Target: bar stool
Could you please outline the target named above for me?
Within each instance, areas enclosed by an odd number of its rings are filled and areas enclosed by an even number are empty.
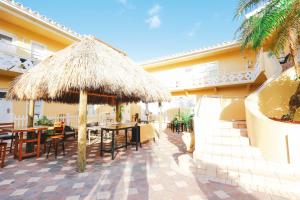
[[[6,155],[7,143],[0,143],[0,157],[1,161],[0,166],[2,169],[4,166],[4,164]]]

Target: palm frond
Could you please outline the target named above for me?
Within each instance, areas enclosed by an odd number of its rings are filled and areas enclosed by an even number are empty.
[[[273,37],[280,39],[276,44],[274,44],[272,48],[277,48],[282,47],[283,37],[286,33],[283,29],[287,29],[295,27],[295,24],[299,24],[299,11],[300,5],[299,0],[272,0],[261,10],[257,13],[255,15],[251,16],[244,21],[238,29],[236,33],[240,34],[240,39],[242,43],[242,48],[249,46],[255,49],[262,47],[268,39]],[[277,34],[282,33],[282,37]]]
[[[238,6],[236,10],[235,18],[239,17],[243,15],[251,10],[252,10],[259,7],[260,6],[269,2],[271,0],[240,0]]]

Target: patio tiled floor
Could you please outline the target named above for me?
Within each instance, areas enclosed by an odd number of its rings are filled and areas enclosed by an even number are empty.
[[[99,144],[94,144],[88,147],[87,164],[87,169],[85,173],[78,173],[75,171],[76,167],[76,141],[67,141],[66,156],[59,155],[57,161],[52,154],[47,161],[44,156],[39,159],[32,158],[24,160],[20,162],[15,160],[10,155],[5,168],[0,170],[0,200],[11,199],[28,199],[32,200],[37,199],[53,199],[57,200],[64,199],[72,200],[81,199],[115,199],[120,200],[124,199],[141,200],[145,199],[162,200],[196,200],[209,199],[213,200],[228,199],[284,199],[284,198],[245,189],[235,186],[223,184],[211,181],[206,175],[197,175],[196,170],[182,165],[185,160],[189,161],[190,155],[185,152],[185,148],[181,141],[180,135],[171,133],[167,131],[155,142],[149,142],[136,152],[134,148],[122,151],[117,154],[115,161],[111,161],[109,153],[104,157],[100,157],[98,152]]]

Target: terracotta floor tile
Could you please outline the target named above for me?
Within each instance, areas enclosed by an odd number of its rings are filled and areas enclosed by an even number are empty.
[[[115,160],[111,160],[110,153],[100,158],[99,151],[99,144],[93,144],[87,147],[87,158],[88,163],[86,171],[83,173],[76,172],[77,145],[77,141],[73,140],[66,141],[66,155],[64,156],[59,152],[58,159],[55,160],[54,155],[49,156],[49,159],[45,159],[45,155],[38,159],[34,158],[26,159],[20,162],[9,156],[6,162],[6,167],[0,170],[0,199],[18,200],[17,199],[27,200],[50,199],[63,200],[67,199],[72,200],[90,198],[90,199],[143,200],[171,200],[234,199],[260,199],[264,200],[272,196],[267,194],[258,192],[251,192],[240,187],[214,182],[206,173],[199,173],[199,170],[187,164],[186,160],[191,159],[191,154],[187,153],[185,147],[182,142],[180,134],[171,133],[170,130],[166,130],[156,142],[151,141],[142,145],[137,152],[134,147],[118,151]],[[274,199],[280,199],[280,197],[274,196]]]

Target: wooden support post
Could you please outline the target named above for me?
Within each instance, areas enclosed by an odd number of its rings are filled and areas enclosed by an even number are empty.
[[[120,104],[117,100],[116,102],[116,122],[120,122],[121,121],[120,116],[120,112],[121,112],[120,108]]]
[[[28,116],[27,127],[33,127],[34,123],[34,106],[35,108],[34,104],[34,100],[30,100],[29,102],[28,109]]]
[[[77,163],[78,171],[80,172],[84,172],[86,167],[86,133],[87,113],[87,92],[85,91],[80,91],[79,108],[78,128],[78,152]]]
[[[34,100],[29,100],[28,110],[27,121],[27,127],[30,128],[28,127],[33,127],[34,123],[34,106],[35,108],[34,104],[35,104]],[[32,152],[33,152],[34,148],[34,144],[32,143],[26,143],[26,151],[27,153]],[[30,132],[28,133],[27,134],[27,139],[31,139],[35,138],[35,134],[34,132]]]
[[[162,114],[162,103],[160,102],[158,103],[159,109],[159,132],[158,136],[159,138],[162,131],[162,119],[163,121],[162,117],[163,119]]]

